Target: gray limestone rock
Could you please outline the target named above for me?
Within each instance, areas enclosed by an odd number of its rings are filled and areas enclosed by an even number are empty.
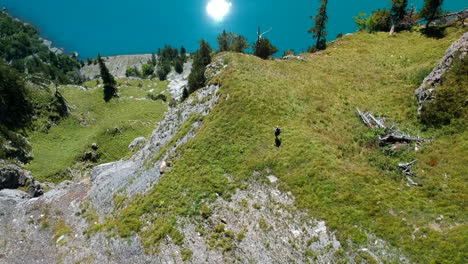
[[[144,137],[139,137],[135,139],[129,144],[128,149],[131,151],[139,150],[146,142],[146,138]]]
[[[445,73],[451,68],[454,61],[455,57],[464,58],[468,53],[468,32],[465,32],[461,38],[453,43],[447,50],[445,55],[439,63],[434,69],[423,81],[423,82],[417,90],[416,88],[415,94],[417,98],[419,106],[418,111],[420,114],[424,109],[424,104],[427,102],[435,99],[435,91],[438,85],[442,84],[442,79]]]

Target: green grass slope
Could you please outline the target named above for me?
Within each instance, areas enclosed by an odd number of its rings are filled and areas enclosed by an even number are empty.
[[[450,28],[446,37],[439,39],[428,38],[417,32],[404,32],[392,37],[385,33],[358,33],[336,41],[324,52],[306,56],[306,61],[261,60],[250,55],[228,54],[223,58],[231,63],[215,81],[222,84],[220,102],[205,120],[203,126],[195,138],[178,150],[180,158],[149,194],[137,198],[116,214],[113,221],[122,237],[138,231],[149,250],[167,234],[182,242],[174,224],[178,216],[198,216],[202,207],[220,196],[226,197],[252,180],[252,172],[270,169],[279,177],[282,189],[292,192],[296,199],[296,205],[310,213],[311,217],[323,219],[336,230],[343,244],[348,247],[366,242],[366,232],[374,233],[399,248],[416,263],[462,263],[466,261],[468,238],[466,202],[468,151],[468,131],[453,125],[440,130],[426,129],[419,123],[414,91],[425,76],[438,62],[452,42],[460,37],[462,31]],[[401,129],[412,134],[436,138],[432,143],[426,143],[419,152],[408,150],[388,155],[373,143],[374,133],[364,126],[355,112],[355,107],[382,115],[399,124]],[[416,158],[420,161],[415,167],[421,187],[410,186],[397,167],[398,162],[407,162]],[[281,148],[275,147],[273,128],[276,124],[283,128]],[[229,181],[225,174],[232,175]]]
[[[52,128],[46,133],[40,130],[30,133],[30,140],[33,150],[34,158],[27,167],[39,181],[59,182],[70,177],[67,170],[80,160],[84,153],[91,150],[90,145],[95,142],[99,144],[100,164],[117,160],[129,154],[128,146],[135,138],[143,136],[148,137],[162,118],[168,104],[159,100],[136,100],[147,97],[148,91],[153,90],[152,94],[157,94],[167,88],[167,81],[159,82],[148,80],[134,80],[118,79],[120,98],[107,103],[103,99],[103,88],[98,86],[95,80],[85,84],[89,89],[85,91],[75,86],[64,86],[58,87],[72,108],[72,115]]]

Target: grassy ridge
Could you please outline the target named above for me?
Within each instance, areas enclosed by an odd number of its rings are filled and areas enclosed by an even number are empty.
[[[226,197],[251,179],[253,170],[264,171],[269,168],[279,177],[283,189],[291,191],[296,197],[296,205],[308,211],[311,216],[327,220],[328,225],[337,230],[345,246],[347,238],[358,244],[366,242],[365,231],[372,232],[396,246],[418,263],[462,263],[466,257],[467,233],[466,218],[466,174],[468,134],[466,130],[455,129],[453,133],[424,129],[418,121],[414,91],[422,79],[440,59],[449,45],[460,36],[461,31],[449,28],[447,36],[439,40],[427,38],[416,32],[404,32],[392,37],[385,33],[369,34],[359,33],[337,41],[325,52],[307,56],[307,61],[265,61],[248,55],[226,54],[231,65],[214,81],[222,83],[220,103],[204,121],[204,125],[195,138],[178,150],[182,156],[149,194],[137,198],[117,214],[114,221],[120,234],[124,236],[139,232],[147,248],[152,249],[166,233],[172,236],[176,217],[182,215],[198,215],[202,205],[215,199],[218,195]],[[355,114],[355,106],[390,118],[409,134],[439,137],[420,152],[407,150],[389,156],[371,142],[374,134],[366,128]],[[415,158],[420,160],[416,167],[423,188],[409,187],[405,179],[396,168],[397,162],[407,162]],[[273,128],[277,124],[284,129],[281,148],[274,147]],[[450,181],[443,180],[443,172],[450,174]],[[153,224],[143,229],[147,220]],[[232,175],[233,181],[227,179],[226,174]],[[435,220],[441,215],[445,216],[443,220]]]
[[[35,156],[33,161],[27,166],[39,181],[46,181],[59,182],[70,177],[65,171],[78,161],[86,151],[91,151],[90,146],[94,141],[100,145],[99,152],[101,156],[98,163],[103,163],[117,160],[129,154],[128,146],[133,139],[142,136],[148,137],[154,129],[157,123],[162,117],[168,106],[161,101],[145,100],[136,100],[147,96],[149,90],[154,89],[153,93],[156,94],[167,88],[167,82],[158,82],[147,80],[128,80],[122,79],[117,81],[120,86],[120,98],[107,103],[104,102],[102,88],[98,87],[95,81],[87,82],[89,90],[84,91],[75,86],[66,86],[58,87],[73,108],[71,116],[50,129],[47,134],[39,131],[34,132],[29,136]]]

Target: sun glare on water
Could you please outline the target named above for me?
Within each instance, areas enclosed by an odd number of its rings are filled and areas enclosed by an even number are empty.
[[[207,4],[206,9],[207,13],[215,20],[217,21],[221,21],[229,12],[232,5],[232,3],[225,0],[212,0]]]

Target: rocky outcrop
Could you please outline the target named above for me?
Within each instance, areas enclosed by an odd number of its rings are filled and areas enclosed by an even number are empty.
[[[129,144],[128,149],[131,151],[135,151],[140,149],[146,142],[146,138],[144,137],[139,137],[135,139]]]
[[[198,129],[202,124],[199,122],[194,122],[187,134],[175,141],[173,145],[167,146],[174,138],[181,127],[191,116],[196,115],[207,116],[219,98],[218,91],[219,85],[211,85],[197,91],[194,95],[189,98],[183,103],[174,108],[170,108],[165,117],[160,123],[144,147],[139,151],[130,159],[100,165],[95,168],[92,173],[92,179],[93,185],[90,190],[89,197],[92,205],[104,212],[109,212],[114,208],[113,201],[113,197],[117,192],[130,198],[138,193],[144,193],[157,183],[162,174],[169,169],[167,165],[167,160],[170,153],[174,152],[178,146],[185,143],[191,138],[195,136]],[[158,153],[165,150],[166,148],[166,153]],[[153,159],[159,155],[160,159]]]
[[[125,77],[126,70],[130,67],[135,67],[141,71],[142,65],[147,63],[152,58],[152,54],[139,54],[137,55],[125,55],[115,56],[103,57],[105,63],[110,72],[113,76],[118,78]],[[88,79],[93,79],[100,74],[99,64],[94,64],[86,65],[79,70],[83,76]]]
[[[180,101],[181,97],[182,97],[183,89],[187,87],[188,83],[188,78],[190,74],[192,67],[192,62],[188,62],[184,64],[184,71],[180,74],[176,73],[178,72],[173,71],[168,74],[167,78],[170,82],[168,88],[172,98],[173,98],[178,101]]]
[[[37,197],[43,194],[43,189],[40,183],[34,180],[30,172],[23,169],[16,165],[11,164],[7,164],[0,168],[0,190],[5,189],[17,189],[23,187],[27,188],[27,193],[32,197]]]
[[[440,62],[430,74],[425,78],[420,86],[415,92],[418,102],[419,106],[418,111],[420,114],[422,110],[423,111],[425,103],[434,99],[435,97],[435,91],[438,85],[441,85],[444,74],[451,68],[455,58],[464,58],[468,53],[468,32],[466,32],[461,38],[453,43],[447,50],[445,55]]]

